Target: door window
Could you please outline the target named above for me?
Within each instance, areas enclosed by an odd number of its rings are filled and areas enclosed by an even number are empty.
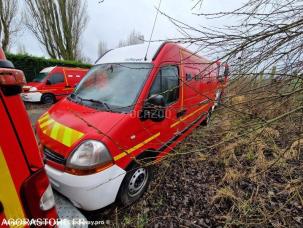
[[[179,96],[179,74],[178,67],[176,66],[167,66],[160,68],[160,69],[154,81],[150,91],[149,97],[156,94],[160,94],[164,96],[165,104],[168,105],[178,100]]]
[[[63,83],[64,81],[64,75],[61,73],[54,73],[49,79],[49,80],[51,84],[56,84]]]

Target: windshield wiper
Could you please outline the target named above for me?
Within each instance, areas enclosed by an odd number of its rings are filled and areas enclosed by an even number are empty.
[[[79,99],[81,102],[82,104],[84,100],[85,101],[91,102],[97,104],[101,104],[103,106],[109,111],[113,112],[113,111],[109,106],[108,104],[102,101],[91,99],[89,99],[83,98],[74,93],[72,93],[71,96],[75,96],[74,97]]]

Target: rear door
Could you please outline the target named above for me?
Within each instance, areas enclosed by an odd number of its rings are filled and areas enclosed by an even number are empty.
[[[204,64],[202,59],[195,55],[186,51],[182,50],[181,53],[182,67],[182,71],[184,75],[183,84],[183,106],[186,113],[181,119],[183,128],[186,128],[190,126],[198,119],[203,118],[204,113],[206,113],[208,109],[209,91],[209,87],[211,84],[211,79],[208,74],[209,70]]]

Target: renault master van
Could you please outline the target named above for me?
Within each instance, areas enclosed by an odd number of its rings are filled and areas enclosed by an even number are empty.
[[[222,90],[224,81],[218,81],[218,65],[207,60],[174,43],[152,43],[149,48],[144,44],[119,48],[106,53],[86,75],[72,94],[52,107],[38,119],[37,132],[43,147],[46,169],[53,187],[72,201],[74,205],[85,210],[95,210],[106,206],[118,200],[124,205],[129,205],[138,199],[145,191],[151,178],[151,168],[150,163],[165,156],[170,151],[198,126],[208,121],[218,90]]]
[[[21,95],[24,101],[31,102],[41,102],[45,104],[52,104],[64,97],[68,95],[73,91],[75,87],[80,81],[84,76],[87,73],[88,69],[76,68],[64,67],[56,66],[54,67],[49,67],[44,69],[34,78],[33,82],[28,83],[27,85],[23,87],[23,92]]]

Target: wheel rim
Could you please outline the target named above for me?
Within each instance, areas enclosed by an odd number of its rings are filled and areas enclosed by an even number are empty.
[[[45,96],[44,99],[44,103],[47,104],[52,104],[53,102],[53,98],[50,96]]]
[[[128,188],[128,192],[129,196],[133,197],[139,195],[142,191],[147,182],[148,176],[148,174],[147,169],[143,168],[138,168],[132,176],[129,182]]]

